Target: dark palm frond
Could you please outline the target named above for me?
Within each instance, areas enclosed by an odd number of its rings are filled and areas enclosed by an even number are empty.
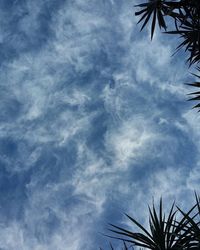
[[[196,203],[190,211],[197,207],[197,211],[198,210],[193,216],[191,216],[191,212],[187,213],[183,212],[179,207],[178,209],[187,221],[188,221],[187,226],[185,229],[187,231],[188,239],[187,245],[187,249],[191,249],[198,250],[200,249],[200,223],[199,218],[197,219],[200,215],[200,204],[199,197],[198,197],[195,192],[196,202]]]
[[[136,225],[141,231],[136,233],[118,226],[111,224],[109,225],[112,227],[109,231],[119,236],[111,236],[112,238],[116,238],[124,241],[133,243],[136,246],[143,247],[149,249],[156,250],[160,249],[175,250],[182,250],[189,245],[189,236],[187,228],[188,221],[183,215],[183,218],[177,222],[175,216],[177,211],[178,210],[174,211],[174,203],[172,206],[169,214],[165,220],[165,214],[163,213],[162,198],[160,201],[159,212],[157,212],[154,205],[151,209],[149,206],[149,223],[150,231],[146,230],[141,224],[134,219],[128,215],[125,216],[134,223],[132,224]]]
[[[189,61],[189,66],[200,61],[200,25],[199,20],[196,20],[193,16],[193,18],[188,21],[189,20],[182,21],[181,25],[174,31],[168,31],[164,33],[171,34],[175,35],[173,34],[179,35],[182,40],[183,38],[183,42],[180,43],[176,49],[176,52],[180,50],[181,48],[185,47],[185,51],[188,51],[190,55],[189,56],[187,60],[188,63]]]
[[[192,92],[187,95],[192,96],[194,97],[188,99],[188,101],[199,101],[200,99],[200,91],[194,91],[196,92]],[[196,82],[189,83],[187,83],[185,84],[193,87],[200,88],[200,82],[194,81]],[[193,109],[198,109],[198,112],[200,112],[200,103],[199,103],[195,105],[194,104]],[[200,76],[196,74],[192,73],[192,75],[200,79]],[[200,68],[198,67],[197,68],[200,72]]]
[[[138,23],[142,23],[141,30],[150,22],[151,24],[151,38],[152,40],[155,29],[157,23],[160,29],[164,29],[166,34],[169,34],[177,36],[182,40],[177,47],[174,54],[176,54],[180,49],[184,49],[187,54],[186,62],[188,63],[189,67],[195,64],[200,66],[200,0],[145,0],[146,2],[136,5],[140,10],[135,12],[135,15],[140,17]],[[200,91],[189,94],[193,96],[188,100],[195,101],[200,101]],[[200,87],[200,82],[195,82],[188,85],[196,87]],[[197,108],[200,112],[200,102],[192,107]],[[167,29],[167,21],[169,24],[170,28]]]
[[[141,10],[134,13],[136,14],[134,15],[141,16],[138,22],[139,23],[143,21],[142,25],[141,30],[146,26],[150,19],[152,19],[151,24],[151,39],[153,38],[154,30],[155,30],[156,22],[158,22],[159,27],[166,30],[167,26],[165,21],[165,17],[169,16],[173,18],[176,29],[175,31],[170,31],[165,33],[176,35],[178,35],[184,40],[177,48],[177,50],[185,46],[185,50],[191,54],[187,60],[190,66],[195,63],[200,61],[200,1],[194,0],[167,1],[163,0],[147,0],[149,1],[135,6],[141,8]]]
[[[106,235],[109,237],[114,239],[118,239],[123,241],[123,245],[122,250],[134,249],[134,246],[146,249],[155,250],[200,250],[200,197],[195,193],[196,203],[191,207],[189,211],[185,212],[177,206],[175,210],[175,203],[173,203],[169,212],[167,216],[163,212],[163,206],[161,198],[158,210],[156,210],[154,204],[151,209],[149,206],[149,230],[145,229],[141,224],[130,216],[126,214],[128,218],[133,224],[139,228],[140,232],[134,232],[124,228],[112,224],[108,224],[112,227],[108,230],[115,234],[112,236]],[[114,250],[114,248],[110,243],[110,249]],[[178,213],[178,221],[176,217]],[[130,243],[132,245],[126,245]]]
[[[166,30],[167,27],[166,24],[164,17],[165,14],[168,9],[167,10],[167,6],[164,5],[164,1],[160,0],[150,0],[146,3],[145,3],[137,5],[135,6],[138,7],[142,8],[142,10],[135,12],[135,16],[142,15],[138,22],[139,23],[143,21],[143,23],[141,29],[142,31],[145,26],[146,26],[152,16],[151,31],[151,39],[152,39],[154,34],[156,23],[157,20],[160,29],[162,28]]]
[[[183,217],[182,216],[181,224],[184,225],[181,230],[181,238],[183,239],[182,242],[176,242],[179,244],[184,245],[184,249],[190,249],[197,250],[196,247],[197,246],[196,241],[194,235],[191,234],[191,225],[192,221],[194,221],[198,215],[199,214],[195,212],[195,207],[196,209],[197,205],[196,203],[187,213],[184,213],[178,206],[177,208],[181,213]],[[175,223],[180,224],[180,221],[176,222],[175,220]]]

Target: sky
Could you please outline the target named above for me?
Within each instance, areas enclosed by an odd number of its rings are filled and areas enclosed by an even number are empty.
[[[147,205],[158,202],[162,195],[166,211],[175,199],[182,208],[187,208],[194,204],[194,190],[198,191],[200,180],[200,116],[196,111],[191,109],[192,103],[186,102],[186,94],[192,90],[182,83],[195,79],[188,72],[196,72],[185,64],[186,55],[182,53],[172,56],[178,40],[156,31],[154,39],[150,41],[150,34],[148,29],[141,33],[134,14],[136,1],[106,0],[1,0],[0,5],[0,250],[92,250],[101,248],[108,249],[109,239],[101,235],[107,232],[108,223],[131,226],[123,213],[127,213],[142,223],[146,221],[148,214]],[[120,243],[115,241],[116,250],[120,248]]]

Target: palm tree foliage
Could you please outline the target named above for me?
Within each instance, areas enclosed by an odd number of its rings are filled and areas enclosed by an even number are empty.
[[[184,212],[178,207],[173,203],[169,212],[167,216],[163,211],[162,198],[160,201],[159,207],[157,210],[153,204],[152,208],[149,207],[149,229],[147,229],[141,224],[136,220],[130,216],[126,214],[127,218],[140,230],[135,232],[130,230],[113,224],[108,224],[110,225],[109,230],[111,234],[108,237],[120,240],[126,243],[124,246],[124,250],[129,249],[128,244],[131,244],[132,249],[136,246],[144,249],[157,250],[200,250],[200,203],[199,198],[195,193],[196,197],[196,202],[194,206],[188,211]],[[113,247],[110,249],[114,249]]]
[[[151,21],[151,40],[153,37],[156,25],[157,24],[160,29],[164,29],[166,34],[177,35],[181,38],[181,43],[176,47],[176,52],[183,48],[189,55],[187,59],[189,66],[200,63],[200,0],[174,0],[170,1],[164,0],[146,0],[146,2],[135,6],[141,9],[137,11],[136,10],[135,15],[140,17],[138,23],[142,23],[141,31]],[[200,100],[200,96],[198,92],[190,94],[198,95],[189,100]],[[196,84],[193,83],[189,85],[196,87],[200,87],[200,83]],[[200,103],[196,105],[193,107],[200,109]],[[167,19],[170,28],[169,29],[166,23]],[[200,70],[199,66],[197,70]],[[169,18],[171,20],[169,23]]]
[[[189,98],[188,101],[199,101],[200,99],[200,91],[197,91],[193,92],[187,95],[192,96],[192,98]],[[196,88],[200,88],[200,82],[198,81],[196,81],[192,83],[186,83],[187,85],[192,86]],[[200,112],[200,107],[200,103],[199,103],[194,106],[192,107],[194,108],[198,108],[199,110],[198,112]],[[200,76],[196,74],[192,73],[193,76],[199,79],[200,79]],[[197,69],[200,71],[200,70],[199,66]]]
[[[135,6],[140,7],[140,11],[135,12],[135,15],[141,16],[138,22],[139,23],[143,21],[142,25],[141,30],[146,26],[150,19],[152,19],[151,26],[151,37],[152,39],[154,34],[156,23],[158,23],[160,29],[164,29],[167,30],[166,20],[165,20],[167,16],[173,19],[174,26],[173,26],[171,31],[167,31],[166,33],[171,34],[176,34],[180,36],[183,40],[177,49],[184,47],[186,51],[190,53],[188,60],[190,64],[197,62],[199,62],[200,42],[200,0],[184,0],[176,1],[154,0],[147,0],[149,1]]]
[[[200,203],[199,198],[195,193],[196,197],[196,205],[191,209],[189,213],[187,213],[183,212],[179,207],[178,209],[181,213],[187,222],[187,226],[183,229],[188,232],[187,233],[187,234],[190,240],[190,247],[189,249],[199,250],[200,248]],[[191,214],[192,211],[194,211],[194,208],[197,208],[197,212],[192,215]]]

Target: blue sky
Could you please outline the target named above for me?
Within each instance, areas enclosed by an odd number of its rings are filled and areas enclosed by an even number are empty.
[[[186,102],[186,94],[192,90],[182,84],[192,79],[185,64],[183,53],[171,58],[177,43],[175,39],[156,32],[154,39],[151,43],[148,30],[140,34],[134,15],[134,1],[106,0],[76,0],[72,1],[56,0],[1,0],[0,5],[0,156],[0,250],[22,250],[92,250],[107,246],[107,239],[100,234],[106,232],[107,223],[128,224],[123,214],[125,212],[145,223],[147,212],[147,204],[151,204],[153,196],[156,202],[162,195],[167,209],[175,198],[178,204],[185,208],[194,202],[193,190],[198,191],[200,179],[199,171],[200,117],[191,107],[191,103]]]

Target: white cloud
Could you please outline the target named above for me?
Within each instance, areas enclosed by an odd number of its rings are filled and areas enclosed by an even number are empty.
[[[141,117],[137,116],[132,119],[122,122],[120,127],[116,128],[110,128],[106,135],[105,142],[109,154],[114,154],[114,165],[119,166],[123,168],[127,168],[129,164],[135,160],[139,157],[144,156],[146,151],[151,150],[150,146],[156,139],[159,135],[153,131],[150,125]]]
[[[199,187],[200,177],[199,173],[200,169],[200,167],[198,163],[197,166],[192,169],[191,170],[187,179],[187,188],[188,188],[194,191],[195,190],[198,194]]]

